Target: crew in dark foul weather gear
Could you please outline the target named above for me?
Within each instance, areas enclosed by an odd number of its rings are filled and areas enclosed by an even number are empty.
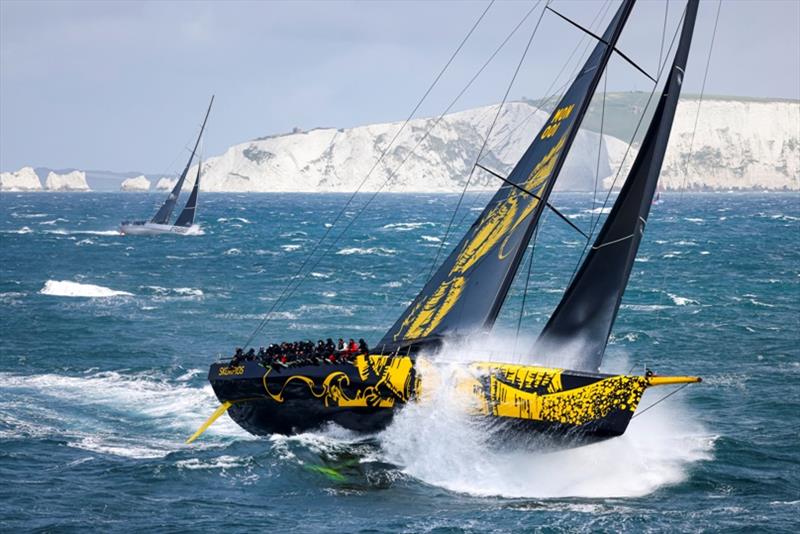
[[[366,342],[363,338],[359,338],[359,353],[364,354],[368,354],[369,350],[368,346]]]

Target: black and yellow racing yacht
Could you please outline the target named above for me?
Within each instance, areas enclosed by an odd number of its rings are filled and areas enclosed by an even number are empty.
[[[600,373],[599,369],[646,224],[664,158],[679,97],[698,8],[698,0],[687,0],[671,68],[662,71],[666,78],[639,150],[608,216],[558,304],[529,353],[529,364],[483,361],[445,366],[437,365],[437,355],[444,344],[479,338],[492,328],[544,209],[560,213],[547,201],[610,57],[618,52],[616,44],[634,5],[634,0],[623,0],[602,37],[592,34],[598,43],[536,137],[507,177],[497,176],[503,183],[469,230],[377,346],[381,351],[359,355],[334,363],[300,363],[293,365],[243,360],[213,363],[208,378],[222,405],[188,441],[194,440],[223,412],[252,434],[296,433],[332,422],[357,431],[377,431],[387,426],[398,409],[411,402],[424,403],[437,388],[450,387],[464,400],[464,409],[491,427],[511,430],[527,435],[544,435],[577,445],[623,435],[647,387],[700,382],[699,377],[614,374]],[[535,366],[532,362],[557,361],[566,347],[570,347],[563,368]]]

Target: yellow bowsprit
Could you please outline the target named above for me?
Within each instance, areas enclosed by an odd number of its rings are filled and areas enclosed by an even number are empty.
[[[233,403],[231,401],[227,401],[220,405],[217,409],[193,435],[186,440],[185,444],[190,444],[206,431],[211,425],[231,407]]]

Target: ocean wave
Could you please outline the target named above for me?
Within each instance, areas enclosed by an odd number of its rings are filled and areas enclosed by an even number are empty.
[[[322,279],[326,279],[330,278],[331,274],[327,273],[315,272],[311,272],[310,275],[313,278]]]
[[[39,222],[38,224],[41,225],[54,225],[59,222],[69,222],[68,219],[62,218],[58,218],[46,221]]]
[[[236,248],[230,248],[223,253],[224,255],[233,256],[241,255],[242,251],[240,249]]]
[[[246,458],[223,455],[218,457],[206,460],[195,458],[177,461],[175,464],[179,469],[195,470],[200,469],[228,469],[240,467],[245,467],[251,463],[251,458]]]
[[[37,422],[39,434],[50,434],[66,438],[68,446],[99,453],[129,458],[148,459],[164,457],[184,447],[183,440],[198,428],[219,404],[210,385],[192,387],[182,382],[177,384],[167,377],[152,373],[127,373],[112,371],[86,373],[83,377],[53,374],[23,375],[0,372],[0,379],[9,395],[27,399],[56,399],[58,403],[46,405],[62,407],[55,415],[48,406],[47,411],[52,421]],[[212,438],[255,439],[228,418],[221,418],[205,433]],[[155,430],[166,431],[162,436],[150,434],[130,437],[125,430],[127,425],[138,429],[142,419],[149,422]],[[110,416],[115,422],[111,428],[105,427]],[[197,374],[205,372],[198,369]]]
[[[340,250],[335,254],[340,255],[367,255],[388,256],[392,256],[396,254],[396,250],[382,247],[371,247],[367,248],[353,247],[349,247]]]
[[[439,237],[433,236],[424,235],[420,236],[423,241],[438,243],[442,241]]]
[[[188,287],[168,288],[157,286],[141,286],[142,288],[151,290],[156,296],[171,297],[189,297],[191,298],[204,296],[203,290]]]
[[[325,313],[348,317],[353,316],[355,312],[355,308],[352,306],[346,306],[331,304],[316,304],[312,305],[303,305],[299,307],[297,311],[302,315],[309,313],[320,312],[325,312]]]
[[[420,228],[428,226],[434,226],[434,223],[430,222],[414,222],[410,223],[395,223],[385,224],[382,228],[387,230],[404,231],[409,231]]]
[[[302,248],[302,245],[294,244],[285,244],[280,246],[284,251],[290,252],[298,250]]]
[[[12,212],[11,215],[14,218],[32,219],[39,218],[43,218],[48,216],[48,214],[44,213],[22,214],[14,212]]]
[[[101,230],[97,231],[91,230],[76,230],[56,229],[54,230],[45,230],[44,233],[54,235],[86,235],[109,236],[118,236],[123,235],[117,230]]]
[[[102,286],[68,281],[47,280],[44,286],[39,292],[42,295],[68,297],[76,297],[103,298],[119,296],[131,296],[134,294],[124,291],[114,290],[110,288]]]
[[[697,305],[701,304],[697,301],[689,298],[679,296],[671,293],[667,293],[667,294],[676,306]]]
[[[4,231],[3,233],[19,234],[20,235],[29,234],[33,232],[31,228],[27,226],[23,226],[22,228],[16,230],[12,230]]]
[[[217,219],[217,222],[224,223],[226,223],[232,221],[236,221],[245,224],[253,224],[248,219],[241,217],[236,217],[228,218],[222,217]]]

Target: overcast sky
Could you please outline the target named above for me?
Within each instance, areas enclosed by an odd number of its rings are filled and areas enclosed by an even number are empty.
[[[207,156],[219,154],[230,145],[265,135],[321,126],[345,127],[404,119],[486,6],[489,1],[319,2],[100,2],[0,0],[0,170],[15,170],[24,165],[159,173],[176,170],[185,156],[185,148],[195,134],[211,93],[217,94],[203,149]],[[705,93],[740,96],[800,98],[800,0],[724,0]],[[438,115],[528,11],[537,6],[483,75],[452,109],[457,110],[500,101],[522,52],[542,12],[543,1],[496,2],[417,115]],[[512,99],[543,96],[583,34],[551,13],[544,13],[519,77],[509,93]],[[666,5],[663,0],[640,0],[618,46],[654,75],[660,52]],[[700,92],[718,1],[701,1],[701,5],[684,92]],[[551,7],[600,32],[619,2],[595,0],[554,0]],[[649,81],[618,59],[609,66],[608,90],[651,90]],[[678,25],[685,1],[671,1],[667,10],[666,47]]]

